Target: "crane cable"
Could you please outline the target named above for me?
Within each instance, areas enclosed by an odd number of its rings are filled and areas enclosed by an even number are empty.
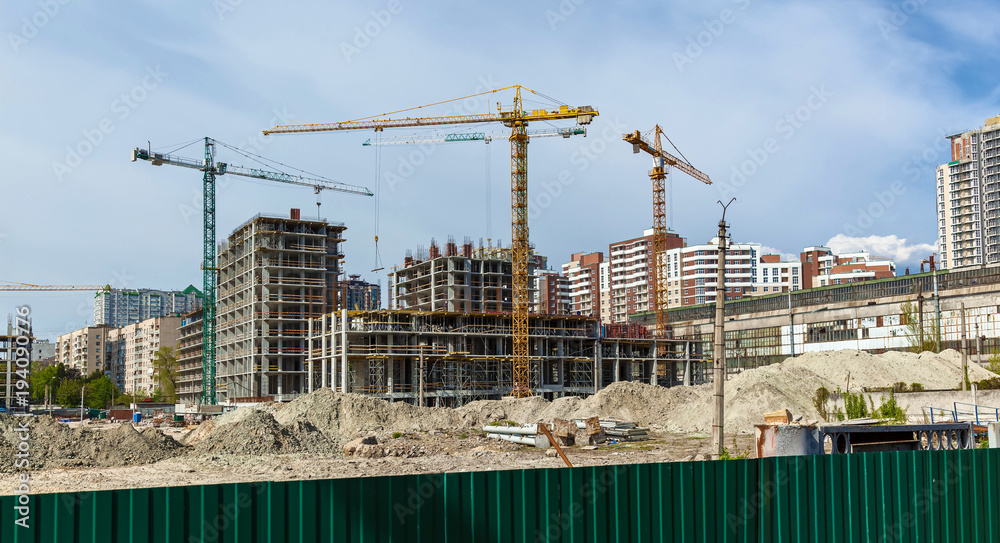
[[[379,235],[380,212],[381,194],[380,186],[381,174],[381,162],[382,146],[377,144],[381,139],[381,130],[376,130],[375,135],[376,142],[375,157],[375,223],[374,227],[375,233],[374,237],[375,255],[375,262],[372,272],[376,272],[384,269],[381,260],[378,247]]]
[[[491,139],[487,138],[485,143],[486,155],[485,161],[486,175],[486,204],[487,208],[486,219],[487,239],[492,240],[492,201],[491,164],[491,148],[490,143]]]

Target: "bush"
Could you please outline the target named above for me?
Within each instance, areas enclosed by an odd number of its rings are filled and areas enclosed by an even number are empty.
[[[890,392],[888,399],[884,399],[879,407],[873,410],[872,415],[874,418],[886,419],[891,422],[900,423],[906,422],[907,415],[905,411],[898,405],[892,392]]]
[[[994,377],[982,380],[976,382],[977,389],[982,390],[993,390],[1000,389],[1000,377]]]
[[[911,383],[910,388],[910,392],[923,392],[925,389],[922,384],[918,383]]]
[[[395,432],[391,435],[393,439],[397,439],[403,436],[404,435],[400,432]]]
[[[828,410],[828,402],[830,394],[828,390],[822,386],[817,389],[813,400],[814,406],[824,420],[829,421],[830,414]]]
[[[865,397],[863,392],[853,393],[848,392],[844,394],[844,400],[846,415],[847,419],[865,418],[868,417],[869,412]]]

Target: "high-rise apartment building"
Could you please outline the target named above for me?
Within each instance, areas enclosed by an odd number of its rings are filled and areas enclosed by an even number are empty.
[[[110,371],[107,361],[106,348],[109,332],[111,328],[105,325],[98,326],[88,326],[58,337],[56,345],[56,364],[63,364],[67,369],[76,370],[85,376],[95,371]]]
[[[652,267],[653,229],[647,229],[641,237],[609,244],[610,264],[610,272],[611,322],[623,323],[628,321],[628,314],[656,310],[655,289],[651,286],[654,272]],[[667,231],[665,252],[685,246],[685,240],[672,231]],[[676,278],[670,281],[672,290],[680,288],[680,279]]]
[[[610,261],[605,261],[600,264],[599,269],[599,297],[600,301],[599,314],[600,321],[603,323],[611,323],[612,308],[611,283],[611,265]]]
[[[221,246],[218,258],[219,274],[217,320],[217,394],[220,401],[235,401],[248,398],[272,397],[277,401],[292,399],[307,389],[308,374],[304,365],[308,320],[330,312],[338,307],[337,280],[345,225],[316,218],[303,218],[296,208],[288,216],[259,214],[237,227]]]
[[[969,266],[1000,263],[1000,116],[986,119],[983,127],[949,136],[951,161],[936,168],[936,185],[937,203],[935,220],[939,239],[941,268],[955,269]]]
[[[197,404],[201,400],[203,387],[203,334],[203,311],[200,309],[182,316],[178,330],[178,339],[176,356],[179,366],[177,382],[178,401],[191,404]]]
[[[354,310],[375,310],[381,308],[381,286],[361,280],[360,275],[350,275],[348,280],[342,283],[343,297],[343,308]]]
[[[170,315],[175,316],[185,314],[201,307],[203,302],[202,293],[192,285],[181,291],[167,291],[148,289],[109,289],[98,292],[95,297],[94,306],[94,326],[105,325],[116,328],[143,321],[151,318]]]
[[[548,315],[568,314],[570,305],[568,280],[560,272],[553,270],[536,270],[536,277],[537,286],[536,295],[537,301],[532,304],[532,312]]]
[[[575,253],[571,255],[571,261],[562,265],[562,272],[568,283],[569,299],[569,312],[576,315],[595,316],[600,316],[600,269],[604,259],[604,254],[600,252],[586,254],[582,253]]]
[[[718,287],[718,238],[714,238],[708,244],[685,247],[681,250],[682,272],[682,305],[694,305],[715,303]],[[736,299],[752,295],[757,278],[757,266],[760,255],[760,245],[752,243],[729,243],[726,251],[725,268],[725,281],[726,299]]]
[[[107,339],[105,343],[106,372],[121,391],[130,394],[150,395],[159,387],[153,361],[155,355],[161,347],[167,347],[177,350],[181,317],[155,317],[119,328],[107,329]]]

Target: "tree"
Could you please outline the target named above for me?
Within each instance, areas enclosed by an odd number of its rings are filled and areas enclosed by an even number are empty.
[[[154,354],[152,363],[158,385],[159,395],[164,401],[172,402],[176,402],[176,386],[179,368],[179,364],[174,353],[173,347],[163,346]]]
[[[902,320],[906,327],[911,351],[919,354],[924,351],[939,352],[940,349],[936,339],[940,337],[939,330],[939,323],[933,319],[921,326],[920,315],[917,306],[907,300],[900,305],[901,315]]]
[[[85,394],[85,404],[89,407],[97,409],[106,409],[111,405],[114,397],[118,395],[117,387],[112,382],[106,375],[102,374],[92,379],[89,379],[86,385]]]
[[[45,397],[47,386],[51,396],[55,397],[60,384],[67,376],[67,372],[63,363],[34,370],[29,379],[31,396],[34,401],[42,401]]]
[[[55,395],[57,403],[66,408],[79,407],[80,405],[82,382],[77,379],[64,379],[59,385]]]

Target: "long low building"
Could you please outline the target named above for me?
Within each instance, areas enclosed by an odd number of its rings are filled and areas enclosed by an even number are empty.
[[[942,348],[959,349],[962,336],[962,307],[965,311],[965,331],[970,352],[985,355],[1000,347],[1000,265],[959,271],[940,271],[742,299],[725,303],[727,363],[731,371],[778,362],[790,356],[802,353],[846,349],[879,353],[891,350],[907,350],[917,343],[922,315],[924,336],[934,338],[935,323],[939,322]],[[713,334],[714,304],[671,310],[669,317],[674,336],[701,342],[702,348],[709,353]],[[634,315],[633,322],[652,326],[653,314]],[[904,306],[907,302],[918,310],[911,314],[918,323],[909,326]]]
[[[510,393],[512,380],[512,333],[510,317],[503,314],[411,311],[407,310],[359,311],[344,310],[310,320],[307,366],[309,392],[321,387],[396,400],[435,405],[459,405],[478,399],[498,399]],[[704,382],[707,376],[706,362],[695,341],[647,338],[645,333],[616,333],[618,329],[602,327],[596,317],[531,315],[529,323],[530,388],[534,394],[552,398],[568,395],[588,395],[615,381],[639,381],[666,386]],[[627,332],[635,330],[618,327]]]

